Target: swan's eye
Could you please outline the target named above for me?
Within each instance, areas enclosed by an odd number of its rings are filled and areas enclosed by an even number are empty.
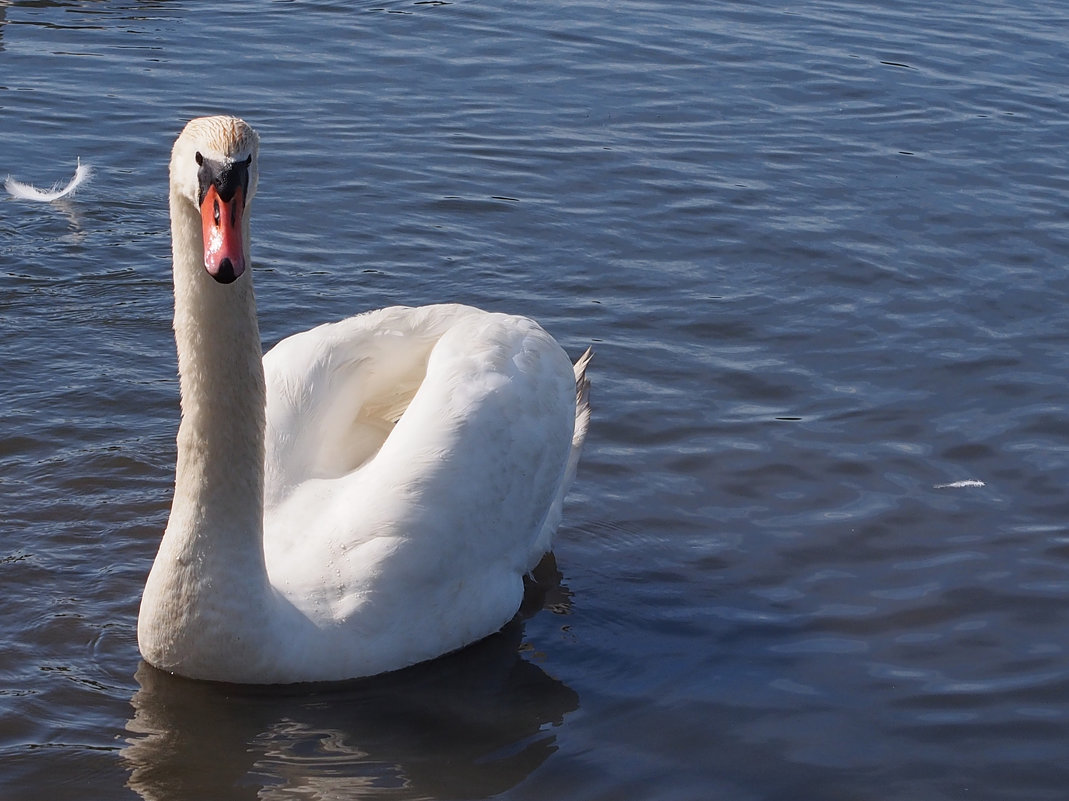
[[[198,166],[202,166],[203,164],[203,158],[202,154],[198,151],[195,155],[195,159]]]

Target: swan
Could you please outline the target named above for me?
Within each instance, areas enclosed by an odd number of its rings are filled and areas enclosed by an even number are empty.
[[[534,321],[459,305],[385,308],[297,333],[262,355],[251,273],[249,211],[257,186],[259,136],[246,122],[231,116],[193,118],[178,137],[171,154],[169,203],[173,246],[174,322],[181,400],[174,495],[170,515],[143,592],[137,627],[139,649],[147,664],[189,678],[238,683],[269,684],[343,680],[388,672],[454,651],[496,632],[516,614],[523,596],[523,578],[550,548],[567,488],[572,481],[589,420],[587,352],[573,365],[561,347]]]

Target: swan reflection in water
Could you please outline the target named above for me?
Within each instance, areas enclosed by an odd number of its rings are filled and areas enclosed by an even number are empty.
[[[497,634],[452,655],[384,676],[344,683],[269,687],[218,684],[181,679],[141,663],[135,676],[141,688],[133,695],[134,718],[127,723],[128,743],[122,754],[130,773],[129,786],[147,801],[223,798],[231,799],[483,798],[498,794],[521,782],[556,750],[554,727],[579,706],[578,694],[519,655],[525,626],[520,615]],[[524,607],[532,613],[544,603],[529,592]],[[556,585],[550,596],[566,597],[566,590]]]

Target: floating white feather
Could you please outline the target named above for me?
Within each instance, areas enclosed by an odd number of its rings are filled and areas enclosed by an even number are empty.
[[[74,176],[66,185],[62,186],[58,183],[49,190],[40,190],[31,185],[21,183],[10,176],[6,178],[4,185],[7,192],[15,198],[40,202],[52,202],[72,195],[76,189],[89,180],[93,171],[89,164],[82,164],[79,157]]]
[[[985,483],[982,481],[974,479],[968,479],[949,483],[933,485],[935,489],[956,488],[985,487]]]

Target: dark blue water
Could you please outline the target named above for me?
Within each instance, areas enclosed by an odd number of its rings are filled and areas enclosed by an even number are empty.
[[[6,799],[910,799],[1063,799],[1069,734],[1069,357],[1069,11],[1056,2],[525,2],[185,2],[0,2],[0,172],[44,187],[68,178],[80,156],[97,174],[73,199],[45,205],[0,198],[0,796]],[[262,134],[261,182],[253,213],[254,258],[265,341],[383,304],[458,301],[537,317],[574,355],[594,343],[594,426],[555,549],[556,568],[521,620],[478,647],[400,675],[302,694],[184,682],[139,664],[134,627],[141,589],[169,511],[178,416],[166,199],[168,149],[188,117],[217,111],[244,115]]]

